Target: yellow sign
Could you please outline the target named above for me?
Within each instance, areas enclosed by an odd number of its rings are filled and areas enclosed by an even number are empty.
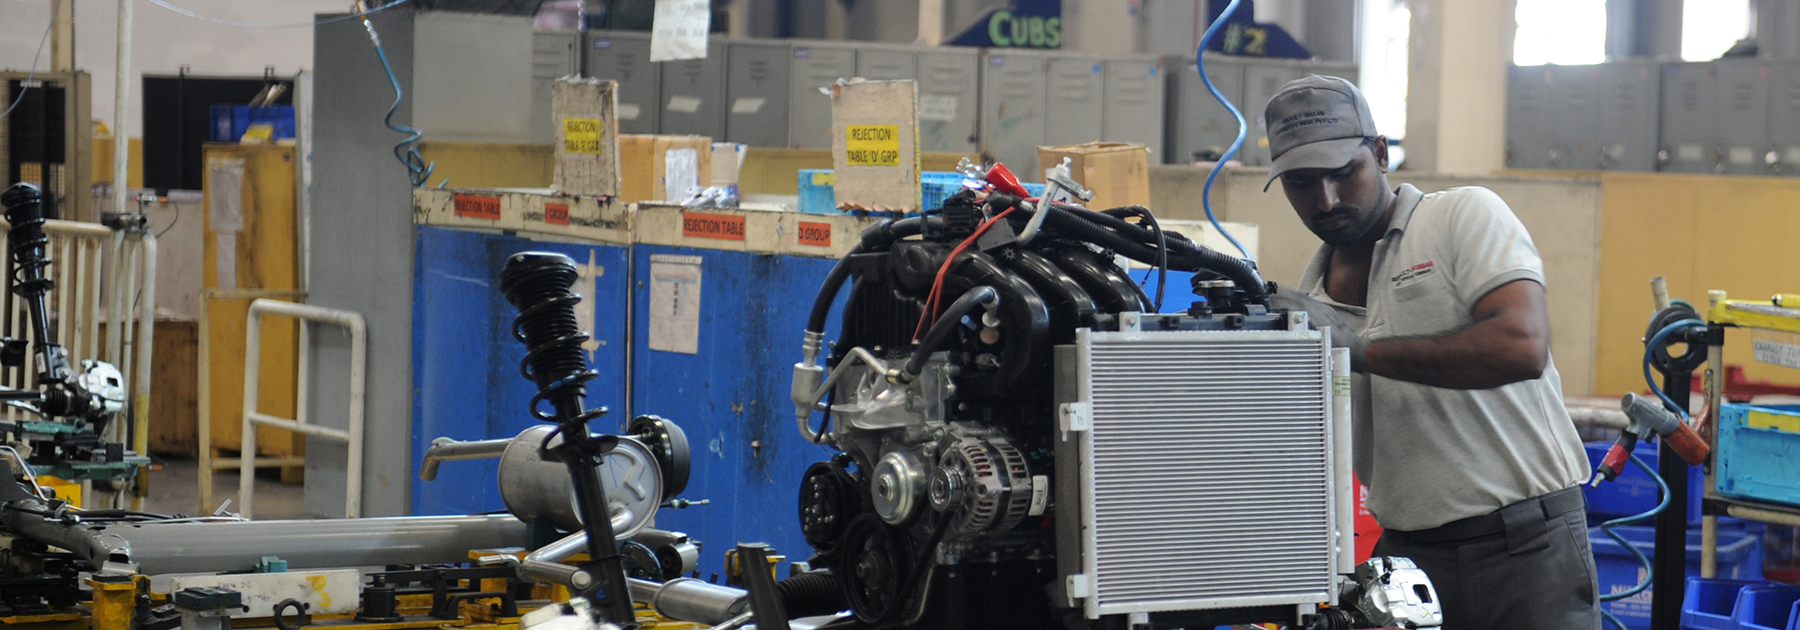
[[[899,154],[900,142],[898,125],[852,125],[847,127],[846,135],[847,163],[852,166],[899,166]]]
[[[565,118],[564,123],[563,149],[564,153],[581,153],[597,155],[602,155],[603,120],[599,119],[577,118]]]

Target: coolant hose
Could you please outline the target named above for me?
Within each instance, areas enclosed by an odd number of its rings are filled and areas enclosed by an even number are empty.
[[[1146,264],[1156,264],[1156,250],[1142,241],[1153,238],[1149,231],[1108,214],[1057,205],[1052,205],[1047,220],[1054,227],[1078,239],[1094,243]],[[1207,269],[1227,277],[1246,292],[1252,303],[1267,304],[1267,291],[1260,274],[1246,261],[1216,251],[1193,243],[1191,249],[1170,253],[1169,260],[1171,268],[1186,270]]]
[[[970,289],[951,304],[932,326],[921,341],[904,368],[902,377],[909,380],[919,375],[929,357],[944,340],[953,328],[961,324],[961,319],[975,309],[977,305],[990,309],[998,307],[1000,301],[998,293],[991,287],[983,285]]]

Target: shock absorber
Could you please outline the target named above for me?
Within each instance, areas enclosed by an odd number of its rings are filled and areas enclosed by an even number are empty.
[[[510,257],[500,275],[500,288],[507,300],[520,311],[514,321],[513,334],[529,348],[520,366],[521,375],[538,386],[530,404],[530,413],[538,419],[556,423],[558,428],[542,445],[544,459],[564,462],[572,476],[576,502],[587,537],[588,560],[580,568],[594,577],[593,588],[584,593],[608,621],[630,629],[636,626],[635,613],[627,588],[622,559],[610,522],[599,461],[617,442],[616,436],[591,435],[586,423],[606,413],[606,408],[585,409],[585,383],[598,376],[586,363],[581,346],[589,337],[578,325],[573,307],[582,299],[570,290],[578,275],[574,260],[561,254],[542,252],[521,252]],[[548,413],[540,408],[546,401],[552,405]]]
[[[8,247],[13,267],[12,292],[26,300],[32,329],[34,346],[42,353],[38,369],[40,382],[63,383],[69,380],[70,368],[64,348],[53,343],[54,336],[49,327],[46,297],[55,284],[45,273],[51,262],[45,253],[49,241],[43,229],[45,221],[42,211],[43,195],[37,186],[27,183],[18,183],[9,188],[0,198],[0,205],[4,205],[6,218],[11,227],[8,237]]]

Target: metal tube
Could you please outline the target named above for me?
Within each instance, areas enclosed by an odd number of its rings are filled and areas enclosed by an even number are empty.
[[[1352,374],[1349,348],[1332,348],[1331,353],[1332,380],[1333,390],[1331,415],[1334,465],[1336,469],[1335,482],[1336,517],[1338,536],[1337,573],[1350,574],[1355,571],[1355,522],[1357,489],[1352,478],[1352,422],[1353,404],[1351,388]]]
[[[512,442],[512,438],[475,441],[457,441],[447,437],[439,437],[433,441],[424,456],[419,475],[422,481],[434,481],[439,467],[443,461],[459,461],[499,457]]]
[[[133,397],[133,451],[141,455],[148,453],[148,439],[152,384],[151,376],[155,320],[157,251],[156,236],[146,229],[141,236],[139,245],[142,258],[142,298],[138,325],[140,330],[133,384],[135,391]],[[142,510],[147,489],[148,470],[140,470],[131,502],[133,509]]]
[[[256,559],[266,556],[280,556],[293,569],[404,564],[467,562],[469,550],[530,545],[525,524],[508,515],[375,518],[330,520],[286,520],[213,523],[112,525],[106,530],[126,540],[143,574],[234,571],[252,569]]]
[[[127,209],[129,149],[128,120],[131,111],[130,98],[133,81],[131,71],[133,12],[134,0],[118,0],[115,75],[115,88],[113,117],[114,127],[113,167],[112,183],[114,212],[119,215],[126,214]]]

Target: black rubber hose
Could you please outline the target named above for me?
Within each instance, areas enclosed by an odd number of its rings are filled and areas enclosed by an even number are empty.
[[[823,334],[831,307],[849,274],[848,260],[855,255],[870,251],[878,251],[901,239],[922,233],[935,219],[935,224],[941,227],[942,220],[938,218],[913,217],[895,221],[883,221],[864,229],[859,236],[859,241],[831,269],[816,296],[805,331]]]
[[[784,604],[783,608],[789,618],[795,618],[833,614],[849,608],[849,604],[838,581],[832,574],[820,572],[790,577],[776,582],[777,590]]]
[[[1079,239],[1089,241],[1146,264],[1156,264],[1158,254],[1154,247],[1143,242],[1155,237],[1149,231],[1110,215],[1056,204],[1046,219],[1055,228]],[[1267,291],[1260,274],[1245,261],[1193,243],[1191,249],[1184,247],[1170,253],[1170,267],[1188,271],[1203,269],[1214,271],[1231,279],[1240,288],[1246,291],[1251,302],[1267,304]]]
[[[904,373],[910,378],[919,375],[929,357],[960,322],[963,317],[971,312],[978,305],[992,308],[998,304],[999,298],[996,289],[982,284],[969,290],[952,303],[930,328],[905,366]]]

